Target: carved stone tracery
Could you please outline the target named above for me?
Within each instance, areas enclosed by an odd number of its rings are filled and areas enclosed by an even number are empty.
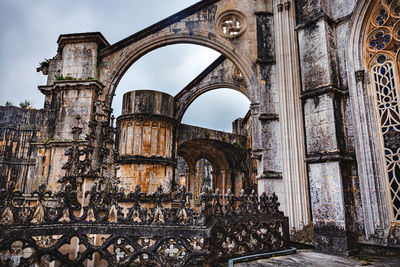
[[[379,129],[381,136],[381,152],[385,162],[388,196],[390,200],[392,208],[392,220],[400,221],[400,117],[399,57],[399,49],[400,45],[399,34],[400,21],[399,17],[400,1],[382,0],[377,3],[372,12],[368,21],[365,32],[364,54],[366,64],[369,68],[372,82],[372,88],[376,111],[378,118]]]
[[[244,16],[241,12],[234,10],[229,10],[231,11],[226,11],[222,13],[219,17],[217,21],[217,29],[220,34],[224,37],[230,39],[236,38],[243,34],[246,29],[247,25],[247,24],[246,20]]]

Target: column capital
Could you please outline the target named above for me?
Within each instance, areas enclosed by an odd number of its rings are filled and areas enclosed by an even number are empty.
[[[285,10],[289,10],[291,6],[291,3],[292,2],[288,1],[284,3],[284,6]]]

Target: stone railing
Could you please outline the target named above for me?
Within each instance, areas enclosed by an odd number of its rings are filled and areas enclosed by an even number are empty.
[[[253,192],[249,195],[242,191],[237,197],[228,191],[223,197],[217,189],[215,193],[205,186],[201,194],[201,205],[199,211],[189,206],[191,195],[184,186],[175,192],[165,193],[160,186],[157,192],[146,196],[138,185],[134,192],[127,193],[115,186],[110,187],[100,181],[92,185],[91,189],[83,194],[79,194],[69,183],[64,184],[59,192],[54,193],[46,190],[46,185],[42,186],[28,197],[22,195],[12,183],[7,190],[0,191],[0,266],[92,266],[197,266],[210,265],[233,257],[280,250],[288,247],[289,234],[288,229],[288,219],[278,209],[279,204],[275,194],[269,195],[264,193],[259,197]]]

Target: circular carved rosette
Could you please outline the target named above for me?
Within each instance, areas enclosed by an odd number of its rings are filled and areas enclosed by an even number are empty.
[[[220,35],[226,38],[231,39],[237,38],[243,34],[246,29],[247,25],[247,22],[244,15],[241,12],[233,10],[229,10],[224,12],[218,17],[216,25],[218,31]]]

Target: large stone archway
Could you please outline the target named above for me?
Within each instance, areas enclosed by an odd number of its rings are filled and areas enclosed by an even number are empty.
[[[255,32],[245,31],[241,37],[235,38],[235,40],[222,36],[217,29],[216,18],[225,12],[235,8],[235,4],[228,6],[222,4],[207,6],[199,12],[204,15],[200,16],[197,13],[192,15],[186,10],[175,14],[176,19],[167,23],[162,23],[156,24],[113,45],[105,48],[100,53],[101,63],[99,67],[99,78],[105,87],[105,97],[112,97],[120,80],[129,67],[136,61],[144,55],[158,48],[169,45],[178,44],[192,44],[204,46],[212,49],[220,53],[232,62],[242,73],[248,88],[250,88],[249,95],[252,103],[259,103],[258,82],[258,76],[256,72],[256,61],[257,57],[255,48],[248,44],[249,40],[256,40]],[[241,11],[248,23],[254,23],[250,8],[246,4]]]

